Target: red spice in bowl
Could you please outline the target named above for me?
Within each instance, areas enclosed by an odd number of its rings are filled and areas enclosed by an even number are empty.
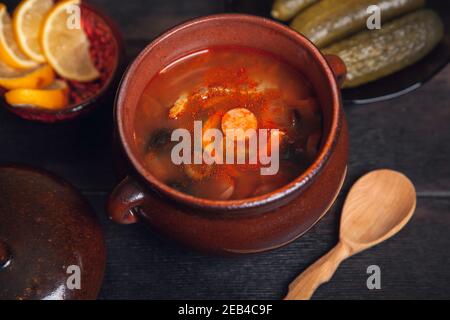
[[[114,82],[119,79],[120,64],[123,56],[123,48],[122,39],[114,23],[106,16],[97,9],[91,5],[83,2],[81,6],[81,20],[82,26],[90,42],[90,52],[92,60],[95,66],[100,73],[100,78],[90,82],[67,81],[69,88],[69,105],[63,109],[55,111],[46,110],[32,107],[17,107],[8,105],[4,102],[8,110],[27,120],[31,120],[50,123],[73,119],[91,110],[99,104],[97,100],[105,95]]]

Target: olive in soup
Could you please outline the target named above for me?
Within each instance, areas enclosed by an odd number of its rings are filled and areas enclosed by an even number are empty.
[[[192,53],[173,62],[151,79],[140,99],[135,119],[135,143],[145,166],[157,179],[173,188],[196,197],[217,200],[233,200],[249,198],[267,194],[291,182],[311,165],[318,153],[322,135],[322,120],[320,108],[313,87],[300,71],[278,58],[266,52],[242,47],[214,47]]]

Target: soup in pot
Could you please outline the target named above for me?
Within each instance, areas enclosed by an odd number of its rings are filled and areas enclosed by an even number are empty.
[[[312,85],[297,68],[266,52],[242,47],[214,47],[194,52],[171,63],[150,80],[139,101],[135,121],[135,143],[145,166],[156,178],[173,188],[196,197],[217,200],[233,200],[254,197],[269,193],[291,182],[310,166],[317,156],[322,136],[322,121],[321,110]]]

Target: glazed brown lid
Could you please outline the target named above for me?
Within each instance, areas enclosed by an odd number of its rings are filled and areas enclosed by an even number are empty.
[[[74,188],[62,180],[46,172],[22,166],[0,166],[0,299],[96,299],[101,286],[105,265],[105,247],[100,225],[95,214],[87,203]]]

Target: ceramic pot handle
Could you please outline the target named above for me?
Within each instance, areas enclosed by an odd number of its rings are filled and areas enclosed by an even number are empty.
[[[326,59],[333,71],[340,87],[342,87],[343,84],[345,80],[347,72],[347,69],[345,64],[341,58],[335,55],[325,55]]]
[[[137,214],[140,206],[144,203],[146,195],[139,183],[134,179],[128,176],[120,182],[109,196],[107,207],[107,212],[111,220],[120,224],[132,224],[137,222],[138,218]]]
[[[340,243],[324,256],[317,261],[307,269],[290,284],[288,294],[285,298],[285,300],[309,300],[312,296],[317,288],[322,284],[329,281],[335,272],[340,263],[350,255],[350,251],[346,244],[340,242]]]

